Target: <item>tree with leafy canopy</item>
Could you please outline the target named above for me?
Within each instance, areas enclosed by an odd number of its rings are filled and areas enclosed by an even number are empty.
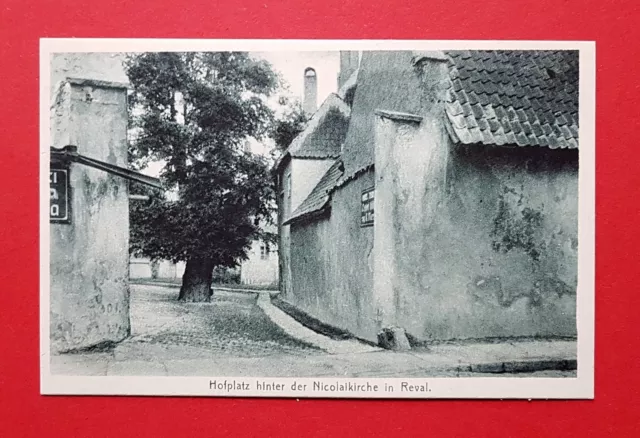
[[[302,106],[299,100],[290,101],[287,97],[282,97],[279,102],[285,110],[276,120],[272,131],[272,135],[275,145],[275,152],[281,154],[288,148],[291,143],[304,129],[309,119]]]
[[[125,66],[132,88],[130,103],[134,135],[130,147],[130,160],[140,168],[150,161],[165,162],[160,176],[167,191],[175,196],[149,191],[149,201],[131,203],[131,251],[150,258],[187,262],[178,299],[191,302],[210,301],[212,273],[215,267],[232,267],[245,258],[252,241],[261,237],[260,223],[268,223],[271,219],[273,200],[273,187],[266,158],[246,151],[242,148],[247,138],[263,139],[272,133],[275,121],[274,113],[267,100],[279,88],[278,76],[267,62],[254,59],[246,53],[232,52],[194,53],[143,53],[129,56]]]

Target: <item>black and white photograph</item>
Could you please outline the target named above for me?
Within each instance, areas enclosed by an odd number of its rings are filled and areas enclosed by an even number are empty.
[[[41,197],[41,392],[45,394],[165,395],[328,398],[593,398],[594,369],[595,47],[590,42],[473,41],[173,40],[41,39]]]

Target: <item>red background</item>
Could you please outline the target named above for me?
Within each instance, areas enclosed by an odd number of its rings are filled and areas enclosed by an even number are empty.
[[[640,436],[639,318],[640,298],[636,254],[639,243],[638,220],[640,137],[638,130],[640,37],[637,0],[494,0],[420,1],[365,0],[322,0],[314,3],[291,0],[243,0],[225,3],[208,1],[160,2],[122,0],[114,2],[44,0],[30,4],[22,0],[4,0],[0,6],[0,56],[2,93],[0,98],[1,178],[0,230],[2,242],[0,261],[0,437],[187,436],[207,435],[314,436],[531,436]],[[597,180],[596,399],[592,401],[361,401],[108,397],[44,397],[39,395],[38,228],[38,46],[40,37],[282,38],[363,39],[478,39],[595,40],[597,61]]]

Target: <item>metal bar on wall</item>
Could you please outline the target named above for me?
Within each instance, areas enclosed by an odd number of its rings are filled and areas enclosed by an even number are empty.
[[[129,180],[134,181],[159,189],[163,189],[159,179],[125,168],[79,154],[76,146],[66,146],[60,149],[51,147],[51,157],[52,161],[65,162],[75,162],[81,164],[116,175]]]

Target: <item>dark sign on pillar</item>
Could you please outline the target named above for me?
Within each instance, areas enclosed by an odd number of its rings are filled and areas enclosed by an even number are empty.
[[[69,168],[50,168],[50,223],[70,223],[70,201],[69,196],[70,192],[69,187]]]

